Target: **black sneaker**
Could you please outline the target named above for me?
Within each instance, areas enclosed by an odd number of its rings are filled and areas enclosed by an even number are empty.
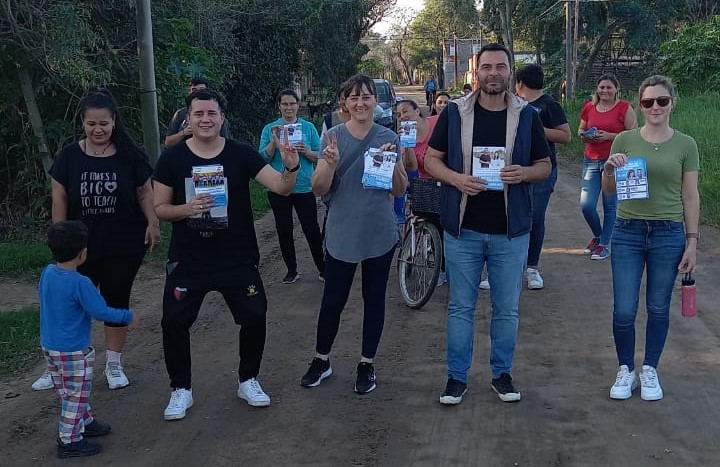
[[[300,277],[300,274],[296,272],[288,272],[281,282],[284,284],[290,284],[294,283],[298,281]]]
[[[354,389],[357,394],[365,394],[373,391],[376,387],[376,377],[373,364],[366,362],[360,362],[357,367],[357,377],[355,387]]]
[[[95,418],[91,424],[85,425],[83,435],[86,437],[93,437],[104,436],[110,434],[112,430],[110,425],[99,421]]]
[[[505,402],[515,402],[520,400],[521,396],[520,392],[514,389],[511,376],[507,373],[502,373],[499,378],[492,379],[491,386],[501,400]]]
[[[323,379],[329,377],[332,373],[332,369],[329,360],[323,360],[315,356],[312,361],[308,370],[301,380],[301,386],[306,387],[315,387],[319,385]]]
[[[84,439],[79,441],[66,444],[62,443],[58,438],[57,442],[58,444],[57,457],[61,459],[80,457],[87,457],[92,456],[101,452],[102,448],[99,444],[88,442]]]
[[[446,405],[456,405],[461,402],[463,397],[467,391],[467,384],[460,381],[454,379],[450,377],[447,382],[445,390],[440,397],[440,403]]]

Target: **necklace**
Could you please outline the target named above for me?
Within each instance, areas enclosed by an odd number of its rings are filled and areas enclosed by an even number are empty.
[[[644,136],[642,131],[646,129],[643,127],[640,132],[641,138],[651,146],[655,151],[659,151],[661,145],[671,139],[674,133],[675,132],[671,129],[664,135],[660,138],[657,138],[662,141],[657,142],[651,141],[645,134]]]
[[[101,150],[92,150],[93,154],[97,156],[105,155],[106,152],[112,143],[110,140],[107,145]],[[88,146],[88,142],[89,141],[85,140],[85,146],[86,152],[91,150]]]

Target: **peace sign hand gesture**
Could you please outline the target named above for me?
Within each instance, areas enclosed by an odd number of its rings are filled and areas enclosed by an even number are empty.
[[[323,136],[326,145],[322,152],[322,156],[325,160],[328,165],[334,170],[336,169],[339,161],[340,155],[337,146],[337,137],[335,133],[331,133],[328,137],[328,133],[324,133]]]

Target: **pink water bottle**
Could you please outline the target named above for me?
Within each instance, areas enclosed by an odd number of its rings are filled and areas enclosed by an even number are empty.
[[[683,317],[695,317],[697,312],[696,307],[696,289],[695,282],[690,273],[686,273],[683,277],[681,286],[682,296],[682,310],[681,312]]]

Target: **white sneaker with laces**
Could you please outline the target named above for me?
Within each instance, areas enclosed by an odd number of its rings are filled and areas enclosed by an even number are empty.
[[[490,290],[490,287],[489,280],[485,279],[486,280],[482,280],[479,285],[479,288],[483,290]]]
[[[36,381],[32,383],[32,389],[36,391],[48,390],[54,387],[51,375],[48,371],[45,371]]]
[[[129,381],[124,372],[121,363],[111,362],[106,364],[106,367],[103,373],[105,374],[109,387],[112,390],[116,389],[123,388],[129,385]]]
[[[264,392],[259,382],[255,378],[251,378],[243,382],[238,382],[238,389],[237,394],[239,398],[246,400],[249,405],[256,407],[265,407],[270,405],[271,401],[270,397]]]
[[[164,420],[177,420],[185,418],[187,409],[191,408],[193,405],[192,389],[185,389],[181,388],[173,391],[171,394],[170,400],[164,412]]]
[[[637,386],[637,378],[634,370],[630,372],[627,365],[621,365],[617,373],[615,382],[610,390],[610,398],[620,400],[628,399],[632,396],[632,392]]]
[[[537,269],[527,267],[526,272],[527,288],[530,290],[539,290],[544,288],[544,282],[542,277]]]
[[[647,365],[643,365],[642,370],[639,376],[641,387],[641,399],[648,401],[655,401],[660,400],[664,397],[662,389],[660,385],[657,373],[655,368]]]

